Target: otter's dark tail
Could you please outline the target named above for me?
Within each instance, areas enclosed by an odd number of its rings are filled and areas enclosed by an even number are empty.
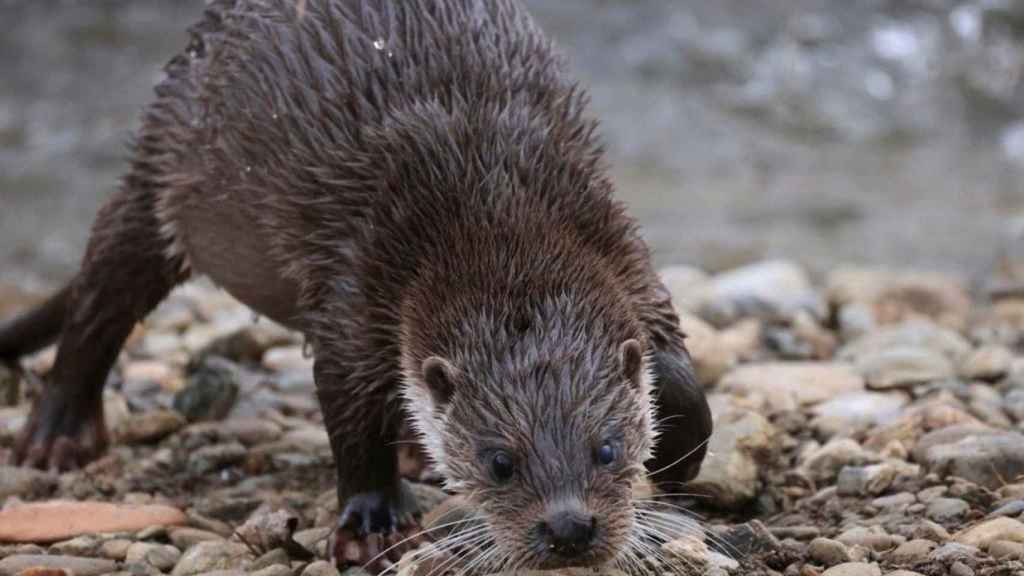
[[[66,286],[42,304],[28,312],[0,324],[0,361],[13,361],[22,356],[35,352],[53,342],[59,334],[63,323],[71,292],[70,286]]]

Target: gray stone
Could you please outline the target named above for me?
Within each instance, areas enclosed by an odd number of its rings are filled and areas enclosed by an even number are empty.
[[[120,425],[114,432],[119,441],[128,444],[157,442],[180,429],[185,425],[185,418],[177,412],[172,410],[156,410],[133,415],[123,420]]]
[[[870,527],[854,527],[847,530],[837,536],[836,539],[849,547],[855,546],[859,546],[880,552],[892,549],[906,541],[904,537],[897,535],[888,534],[881,526],[872,526]]]
[[[889,554],[889,559],[899,564],[912,565],[916,563],[925,561],[932,550],[936,548],[938,544],[930,540],[922,539],[916,539],[903,543]]]
[[[927,517],[934,521],[942,523],[950,523],[959,520],[965,516],[970,509],[969,504],[963,500],[956,498],[937,498],[928,503],[926,513]]]
[[[955,561],[950,567],[950,576],[974,576],[975,573],[973,569],[961,561]]]
[[[816,417],[811,426],[827,436],[842,434],[861,429],[886,424],[898,418],[908,402],[908,396],[902,392],[890,392],[856,391],[841,394],[820,404],[813,406],[811,410]]]
[[[984,346],[973,351],[965,357],[959,367],[959,373],[963,378],[988,381],[995,381],[1007,374],[1013,360],[1013,353],[1004,346]]]
[[[923,348],[942,353],[949,361],[954,362],[972,350],[972,346],[963,336],[952,330],[940,327],[931,322],[923,320],[914,320],[882,328],[857,339],[840,349],[837,354],[836,359],[854,362],[867,355],[900,348]]]
[[[88,535],[83,535],[68,540],[56,543],[50,546],[50,553],[65,556],[93,556],[97,550],[100,544],[99,540],[94,536]]]
[[[1024,543],[1001,540],[997,540],[988,544],[987,551],[995,560],[1020,560],[1024,559]]]
[[[858,370],[864,378],[868,389],[885,390],[911,387],[921,384],[949,378],[955,374],[952,363],[940,352],[921,347],[904,346],[870,353],[860,357],[856,365]]]
[[[800,470],[809,477],[820,482],[829,481],[835,477],[844,466],[857,466],[880,461],[876,454],[864,450],[855,440],[847,438],[833,439],[823,446],[806,455],[800,466]]]
[[[45,555],[13,555],[0,560],[0,576],[15,576],[22,571],[31,568],[44,568],[70,571],[77,576],[98,576],[111,573],[116,569],[116,563],[110,560],[67,556]]]
[[[242,463],[246,458],[248,453],[245,447],[239,443],[233,441],[232,443],[207,446],[199,449],[189,455],[187,465],[190,472],[197,475],[205,474]]]
[[[929,556],[929,560],[948,564],[960,560],[972,560],[977,557],[980,551],[977,547],[961,544],[957,542],[948,542],[935,549]]]
[[[930,471],[937,473],[941,476],[953,476],[960,477],[990,489],[996,489],[1005,484],[1007,479],[1017,478],[1024,474],[1024,435],[1013,433],[1004,433],[982,436],[968,436],[954,443],[934,446],[928,449],[923,456],[923,461]]]
[[[230,411],[237,399],[239,390],[239,369],[228,361],[216,357],[205,359],[194,368],[189,376],[187,385],[174,396],[173,407],[190,422],[217,420],[223,419]]]
[[[779,260],[760,262],[734,269],[714,276],[704,286],[704,291],[698,298],[700,315],[716,326],[724,326],[744,317],[790,317],[799,310],[809,310],[815,313],[822,313],[824,303],[813,288],[805,271],[795,263]]]
[[[262,569],[249,572],[250,576],[293,576],[295,571],[287,564],[273,564],[275,565],[268,566]]]
[[[223,540],[222,536],[216,533],[195,528],[178,528],[174,529],[169,532],[169,538],[172,544],[180,549],[185,550],[200,542]]]
[[[127,549],[125,560],[129,563],[134,563],[147,565],[162,571],[167,571],[175,566],[183,554],[173,546],[143,542],[136,542]]]
[[[719,383],[720,391],[732,393],[752,400],[759,400],[770,411],[791,411],[823,402],[845,393],[862,391],[865,383],[850,365],[838,363],[814,362],[768,362],[745,364],[725,374]]]

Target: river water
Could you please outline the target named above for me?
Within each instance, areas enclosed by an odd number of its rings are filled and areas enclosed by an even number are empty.
[[[527,0],[538,19],[567,53],[576,74],[591,91],[594,111],[601,118],[620,195],[640,219],[659,264],[684,263],[715,270],[766,257],[789,257],[820,273],[846,262],[943,270],[972,280],[986,273],[1006,222],[1024,215],[1024,128],[1022,14],[988,7],[999,2],[823,0]],[[184,44],[186,28],[203,9],[200,0],[0,1],[0,161],[0,282],[32,289],[49,288],[73,275],[95,211],[125,168],[125,145],[165,61]]]

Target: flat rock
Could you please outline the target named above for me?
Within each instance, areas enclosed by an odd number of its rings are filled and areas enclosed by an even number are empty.
[[[704,286],[704,291],[699,297],[699,314],[716,326],[727,325],[743,317],[789,317],[801,309],[820,312],[823,307],[823,303],[812,286],[806,271],[795,263],[782,260],[771,260],[751,264],[716,275]]]
[[[876,454],[866,451],[854,440],[847,438],[837,438],[807,454],[800,465],[801,471],[809,477],[817,481],[827,481],[836,477],[841,469],[847,466],[859,466],[878,462],[881,458]]]
[[[131,505],[94,502],[50,501],[25,504],[0,510],[0,542],[30,542],[45,543],[59,541],[83,534],[106,532],[132,532],[155,526],[169,526],[186,524],[186,517],[180,510],[164,505]]]
[[[125,558],[128,563],[137,564],[144,564],[162,571],[167,571],[175,566],[181,556],[181,552],[173,546],[146,542],[136,542],[127,549]]]
[[[129,444],[157,442],[182,428],[186,422],[184,416],[173,410],[155,410],[148,412],[133,415],[123,420],[120,425],[114,432],[116,437],[120,442]]]
[[[908,395],[901,392],[854,391],[842,394],[812,407],[811,411],[816,417],[812,424],[815,429],[819,430],[827,436],[886,424],[898,418],[909,401]]]
[[[790,363],[770,362],[745,364],[727,373],[718,384],[721,391],[761,400],[770,411],[789,411],[820,403],[845,393],[864,390],[864,380],[850,364],[814,362],[796,362]]]
[[[1014,358],[1013,353],[1004,346],[989,345],[979,348],[966,355],[958,368],[958,372],[963,378],[977,380],[994,381],[1006,375],[1009,371]]]
[[[955,363],[969,353],[973,347],[965,338],[955,331],[924,320],[913,320],[875,330],[845,345],[837,352],[836,359],[853,362],[866,355],[899,348],[923,348],[942,353],[947,359]]]
[[[60,570],[65,570],[77,576],[97,576],[114,572],[117,566],[114,561],[102,559],[49,555],[12,555],[0,561],[0,576],[14,576],[30,569],[37,568]]]
[[[760,466],[778,450],[775,428],[763,417],[753,412],[735,411],[724,414],[714,423],[715,429],[708,446],[709,455],[705,460],[698,476],[688,486],[686,490],[710,496],[715,505],[731,509],[742,507],[756,497],[760,489]]]

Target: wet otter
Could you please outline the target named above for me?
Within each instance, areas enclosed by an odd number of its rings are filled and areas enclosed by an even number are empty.
[[[317,390],[337,466],[340,509],[338,549],[373,552],[381,536],[415,530],[415,501],[399,480],[394,445],[404,406],[451,489],[468,493],[479,507],[508,566],[548,568],[602,563],[619,555],[634,523],[629,487],[649,468],[662,483],[687,481],[698,471],[711,425],[704,394],[694,378],[676,316],[634,222],[612,197],[594,122],[585,112],[585,93],[567,78],[560,57],[515,0],[477,1],[264,0],[212,0],[184,52],[172,59],[145,115],[122,187],[98,213],[80,271],[68,286],[39,308],[0,328],[0,358],[13,359],[58,338],[56,364],[13,453],[20,464],[68,469],[96,457],[107,445],[101,402],[103,382],[128,334],[175,286],[195,274],[205,274],[256,311],[305,333],[313,344]],[[656,428],[662,438],[652,458]]]

